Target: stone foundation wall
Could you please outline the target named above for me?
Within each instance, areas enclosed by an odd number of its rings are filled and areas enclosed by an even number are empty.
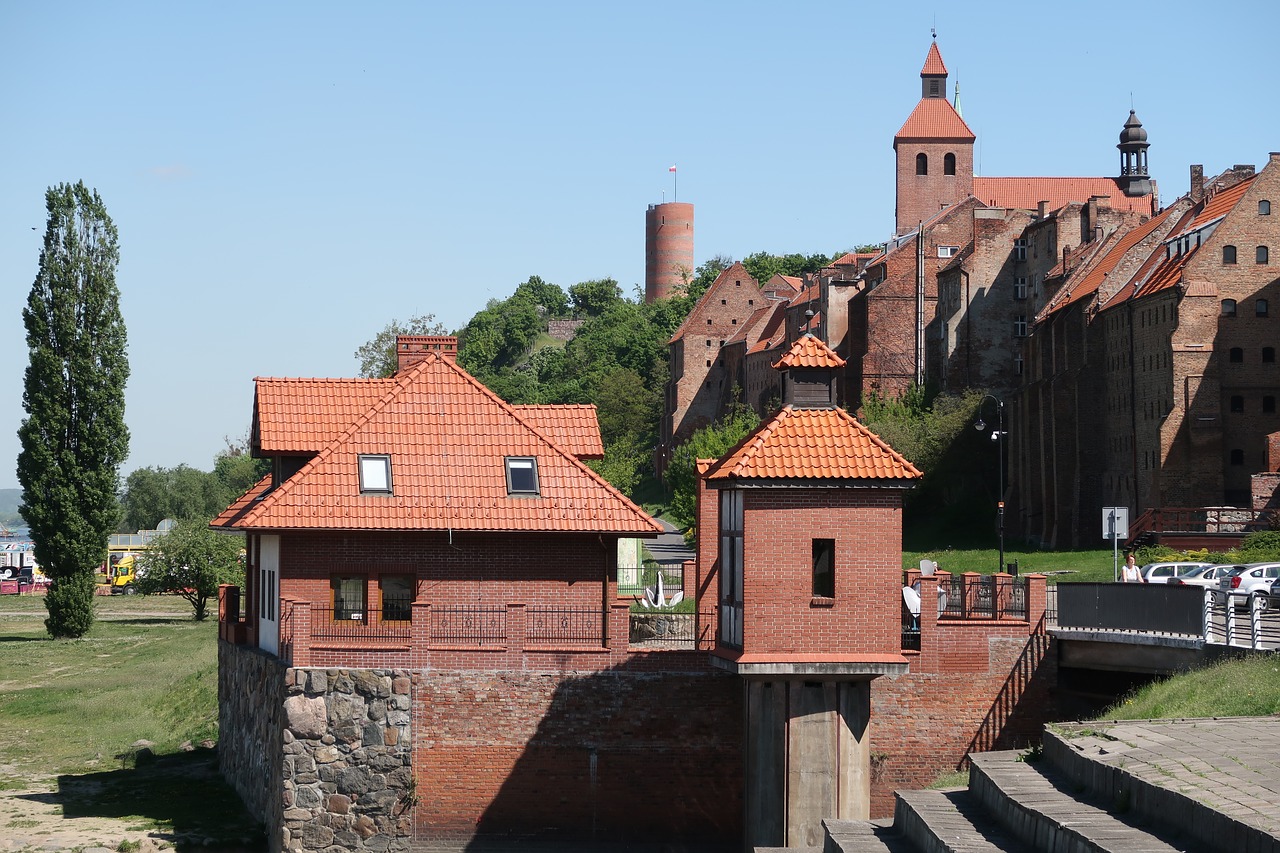
[[[254,648],[235,645],[219,640],[219,733],[218,756],[220,773],[236,790],[251,815],[268,827],[268,837],[281,821],[283,784],[281,755],[283,730],[286,668],[279,659]],[[279,850],[278,842],[273,838],[273,850]]]
[[[283,703],[286,727],[282,733],[283,763],[283,822],[279,844],[284,851],[326,850],[335,846],[346,850],[393,851],[409,849],[416,792],[412,766],[411,731],[411,677],[406,670],[289,669],[286,678],[288,696]]]

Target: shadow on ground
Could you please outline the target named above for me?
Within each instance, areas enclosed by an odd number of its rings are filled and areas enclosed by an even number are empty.
[[[219,776],[215,749],[161,756],[121,756],[122,769],[87,774],[58,776],[58,794],[35,796],[56,798],[66,817],[135,818],[137,827],[154,827],[179,851],[258,851],[267,849],[263,829],[253,821],[233,789]]]

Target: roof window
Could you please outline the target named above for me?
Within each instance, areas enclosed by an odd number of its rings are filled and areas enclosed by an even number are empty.
[[[361,494],[392,494],[391,460],[389,455],[360,455],[359,460],[360,490]]]
[[[509,495],[539,495],[539,485],[536,459],[532,457],[505,457],[507,490]]]

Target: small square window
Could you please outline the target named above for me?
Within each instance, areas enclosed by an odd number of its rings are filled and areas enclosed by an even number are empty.
[[[939,258],[950,258],[958,254],[959,248],[958,246],[937,246],[937,254]]]
[[[392,494],[391,464],[390,455],[363,455],[359,457],[360,489],[362,494]]]
[[[380,622],[407,622],[411,620],[412,605],[415,583],[412,575],[382,575],[379,579],[381,605]]]
[[[529,457],[506,457],[506,475],[508,495],[539,495],[539,486],[536,459]]]

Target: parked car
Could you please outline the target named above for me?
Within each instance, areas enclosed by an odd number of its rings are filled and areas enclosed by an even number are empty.
[[[1218,588],[1220,579],[1233,569],[1244,567],[1230,564],[1207,565],[1202,568],[1196,569],[1169,579],[1167,583],[1171,585],[1190,585],[1205,588]]]
[[[1212,564],[1202,562],[1158,562],[1145,565],[1140,570],[1145,583],[1167,583],[1173,578],[1190,572],[1197,569],[1204,569]]]
[[[1267,562],[1239,566],[1219,581],[1219,590],[1230,595],[1237,607],[1245,606],[1250,594],[1257,592],[1269,594],[1274,581],[1280,578],[1280,562]]]

